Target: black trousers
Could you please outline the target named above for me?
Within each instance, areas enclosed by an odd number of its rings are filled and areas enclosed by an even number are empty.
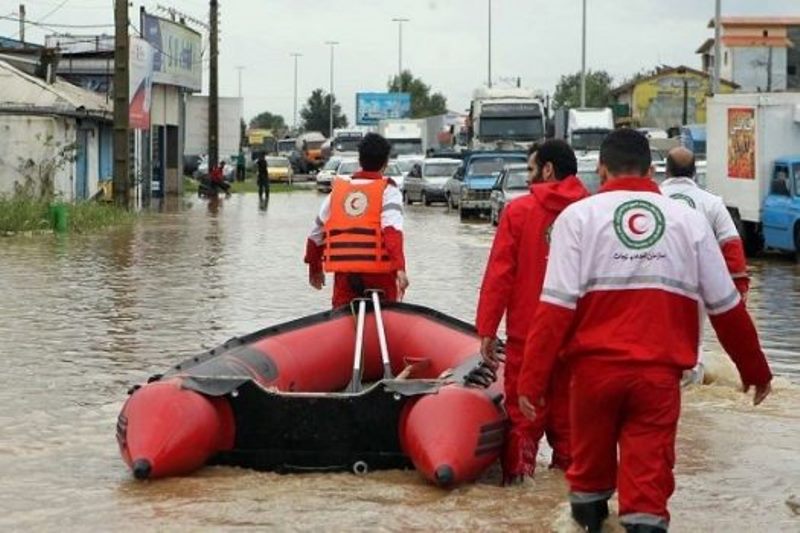
[[[270,189],[269,181],[260,179],[258,181],[258,192],[260,200],[269,199]]]

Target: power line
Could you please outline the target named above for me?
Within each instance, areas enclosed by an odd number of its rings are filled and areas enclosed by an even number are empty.
[[[59,24],[53,23],[43,24],[40,22],[24,20],[17,16],[12,16],[0,16],[0,19],[17,22],[21,21],[28,25],[40,27],[47,29],[63,28],[76,29],[110,28],[114,28],[114,24]]]

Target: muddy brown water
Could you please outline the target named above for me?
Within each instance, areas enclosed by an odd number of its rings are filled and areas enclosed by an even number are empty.
[[[345,474],[277,475],[223,467],[207,468],[191,477],[144,483],[134,482],[119,458],[114,435],[115,420],[128,387],[182,359],[236,335],[325,308],[330,294],[309,289],[302,262],[305,235],[321,198],[312,192],[273,195],[268,210],[259,210],[256,195],[238,195],[213,208],[188,196],[169,212],[147,215],[132,228],[85,236],[14,238],[0,240],[0,530],[122,530],[229,529],[321,531],[482,530],[573,531],[563,500],[565,486],[560,475],[542,467],[534,481],[513,489],[499,488],[496,468],[478,483],[447,492],[425,485],[414,471],[378,472],[361,477]],[[800,268],[790,261],[772,257],[752,264],[753,292],[749,303],[776,374],[776,392],[762,408],[753,408],[735,388],[736,377],[713,338],[706,345],[715,384],[686,390],[678,448],[677,491],[672,500],[673,531],[800,531],[800,329]],[[407,299],[471,321],[477,292],[493,232],[487,224],[462,224],[442,207],[415,207],[408,209],[406,234],[411,287]]]

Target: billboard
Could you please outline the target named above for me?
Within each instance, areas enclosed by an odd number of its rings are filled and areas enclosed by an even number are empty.
[[[411,111],[411,101],[409,93],[356,93],[356,123],[359,125],[377,125],[380,120],[389,119],[409,118]]]
[[[184,152],[188,155],[200,155],[208,153],[208,97],[199,95],[188,95],[186,102],[186,120]],[[219,153],[222,158],[238,154],[240,146],[240,121],[243,114],[243,100],[235,97],[220,97],[219,102],[218,138],[219,144]]]
[[[151,92],[152,86],[154,51],[152,46],[145,40],[131,35],[129,53],[130,57],[129,62],[129,121],[131,129],[149,129],[150,125]]]
[[[728,113],[728,177],[733,178],[746,179],[751,180],[755,179],[756,157],[755,108],[729,108]]]
[[[195,91],[200,91],[202,87],[202,36],[198,33],[183,25],[168,20],[153,16],[143,12],[141,24],[143,36],[155,49],[153,82],[158,84],[179,86]]]

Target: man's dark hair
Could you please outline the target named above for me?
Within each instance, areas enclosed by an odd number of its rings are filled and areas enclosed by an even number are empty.
[[[533,142],[529,148],[528,147],[527,155],[529,159],[540,147],[540,142]]]
[[[643,176],[647,174],[652,164],[649,142],[645,136],[635,130],[627,128],[623,128],[610,132],[601,144],[599,160],[601,164],[605,165],[612,175],[634,175]]]
[[[562,180],[567,177],[577,174],[577,162],[575,154],[573,150],[565,141],[558,139],[552,139],[546,141],[540,145],[538,147],[534,161],[539,168],[540,172],[547,163],[552,163],[557,180]]]
[[[666,172],[669,177],[694,177],[696,173],[696,165],[695,158],[692,156],[689,162],[680,161],[680,162],[676,161],[672,154],[668,154],[666,162]]]
[[[362,170],[374,172],[381,170],[388,162],[391,149],[391,145],[385,138],[378,134],[374,133],[368,133],[363,138],[358,145],[359,160]]]

